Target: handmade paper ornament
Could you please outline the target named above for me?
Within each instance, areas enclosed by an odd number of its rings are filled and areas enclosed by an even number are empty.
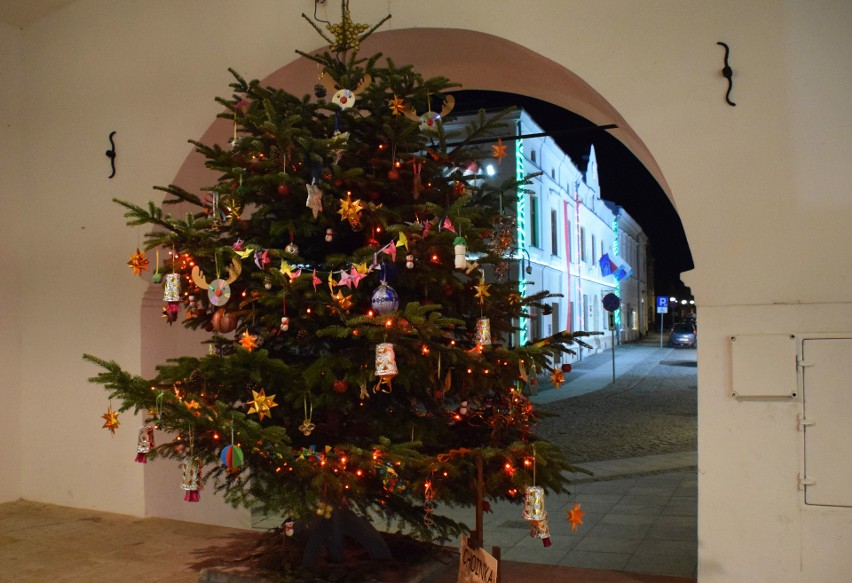
[[[523,514],[523,519],[528,520],[542,520],[546,517],[546,513],[544,505],[544,489],[540,486],[527,486],[525,490],[525,500]]]
[[[198,502],[200,499],[200,492],[202,477],[202,461],[198,458],[194,457],[190,457],[183,460],[180,465],[181,473],[181,487],[185,492],[184,501],[189,502]]]
[[[284,315],[281,319],[280,327],[280,331],[285,332],[289,330],[290,320],[290,318]]]
[[[167,303],[164,309],[164,316],[169,324],[173,323],[177,318],[181,297],[180,275],[176,273],[170,273],[165,275],[164,294],[163,300]]]
[[[331,228],[327,228],[324,239],[327,243],[331,243],[333,239],[334,233],[333,229]]]
[[[551,374],[550,378],[554,388],[559,389],[565,381],[564,374],[560,369],[554,369]]]
[[[372,309],[378,314],[383,315],[395,312],[399,306],[399,298],[397,292],[392,288],[383,280],[378,288],[372,293],[371,303]]]
[[[392,379],[398,374],[398,370],[396,362],[394,346],[392,343],[381,343],[376,346],[375,361],[375,375],[380,379],[374,388],[374,392],[378,392],[383,386],[387,387],[384,392],[390,392]]]
[[[340,200],[340,208],[338,209],[338,213],[341,217],[341,221],[348,221],[353,229],[357,229],[361,228],[360,217],[364,208],[362,200],[357,199],[353,201],[351,197],[351,192],[347,191],[346,198]]]
[[[414,267],[414,255],[412,254],[407,254],[405,258],[405,267],[408,269],[413,269]]]
[[[454,246],[454,265],[455,269],[464,270],[467,264],[466,257],[467,249],[465,237],[457,236],[454,240],[453,244]]]
[[[202,271],[197,265],[193,267],[191,274],[192,281],[200,288],[208,290],[208,298],[211,305],[217,306],[221,306],[228,302],[231,294],[230,286],[239,276],[242,269],[242,265],[239,259],[235,257],[228,269],[228,279],[218,278],[208,283]]]
[[[154,447],[154,425],[143,425],[139,430],[137,442],[137,454],[135,460],[138,463],[147,463],[147,455]]]
[[[577,502],[574,502],[572,508],[567,510],[567,521],[571,524],[571,528],[572,532],[575,532],[579,526],[584,523],[582,519],[585,513],[581,509],[581,504]]]
[[[133,270],[133,275],[137,275],[141,277],[141,271],[149,271],[149,261],[146,255],[137,248],[135,253],[130,255],[130,259],[126,264]]]
[[[239,341],[240,345],[245,349],[250,352],[259,347],[258,341],[259,337],[255,335],[250,334],[248,330],[245,330]]]
[[[101,416],[105,421],[102,427],[109,430],[112,435],[115,435],[115,430],[121,425],[118,419],[119,413],[112,410],[111,407],[111,402],[108,407],[108,411]]]
[[[317,219],[319,213],[323,211],[322,200],[322,192],[318,185],[313,183],[309,184],[306,184],[307,193],[306,206],[311,209],[314,219]]]
[[[419,129],[425,133],[437,132],[437,124],[454,108],[455,102],[453,95],[445,95],[441,111],[437,112],[431,110],[431,104],[429,110],[418,116],[416,112],[410,108],[404,111],[406,117],[414,121],[420,122]]]
[[[475,329],[474,340],[477,345],[482,346],[490,346],[492,342],[490,324],[490,319],[486,317],[482,317],[477,320]]]
[[[549,547],[553,544],[550,539],[549,523],[548,520],[547,513],[545,510],[543,519],[530,521],[531,524],[530,537],[541,539],[545,548]]]
[[[247,413],[249,414],[256,413],[261,421],[267,416],[271,417],[270,409],[279,405],[274,402],[275,395],[265,395],[265,389],[261,388],[259,392],[252,390],[253,399],[247,402],[250,407]]]
[[[244,461],[244,454],[240,447],[232,443],[224,447],[220,455],[220,460],[230,473],[236,473]]]

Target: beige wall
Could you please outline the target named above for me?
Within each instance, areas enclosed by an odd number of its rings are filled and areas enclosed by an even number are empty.
[[[3,284],[0,288],[0,301],[4,314],[0,337],[0,426],[5,444],[0,450],[0,468],[4,468],[0,480],[0,503],[20,498],[21,484],[21,370],[19,362],[21,355],[21,323],[19,298],[24,288],[20,286],[23,258],[12,250],[21,247],[19,223],[17,219],[21,214],[25,197],[22,163],[23,157],[21,141],[23,134],[23,124],[18,113],[22,102],[21,32],[0,22],[0,103],[7,105],[0,107],[0,189],[3,213],[9,218],[0,232],[0,272]]]
[[[701,309],[702,341],[699,351],[699,566],[701,582],[786,582],[837,581],[852,568],[852,513],[846,509],[817,510],[803,505],[795,484],[801,461],[795,422],[801,403],[741,403],[729,398],[731,367],[727,338],[734,333],[852,331],[850,222],[852,170],[848,162],[852,132],[852,4],[842,0],[809,2],[647,0],[641,3],[612,0],[562,1],[520,2],[434,0],[428,4],[393,0],[353,1],[354,20],[374,23],[390,9],[394,16],[386,29],[437,27],[471,29],[506,38],[548,58],[576,74],[607,99],[648,148],[664,174],[691,245],[696,269],[685,276]],[[219,110],[212,97],[227,94],[229,65],[250,78],[263,78],[292,61],[294,48],[319,49],[320,39],[297,15],[314,11],[311,1],[79,1],[11,38],[0,28],[0,48],[21,48],[20,66],[3,51],[0,72],[21,75],[23,105],[0,101],[0,120],[25,120],[23,147],[0,146],[4,161],[20,154],[23,173],[0,176],[0,186],[14,219],[0,252],[5,284],[1,294],[19,304],[2,328],[20,335],[20,352],[9,331],[2,339],[4,382],[20,390],[0,404],[21,399],[21,416],[0,412],[17,430],[23,467],[18,485],[0,485],[3,499],[16,497],[141,515],[151,511],[141,465],[132,463],[136,426],[129,413],[114,439],[100,427],[107,396],[85,380],[96,371],[79,358],[84,351],[117,360],[135,372],[141,370],[140,307],[146,284],[131,277],[125,263],[142,233],[124,227],[120,208],[108,201],[116,196],[142,203],[156,194],[149,187],[172,180],[190,150],[185,139],[202,136]],[[725,105],[720,39],[731,45],[736,108]],[[109,181],[105,148],[109,131],[118,131],[118,176]],[[424,57],[436,48],[423,44]]]

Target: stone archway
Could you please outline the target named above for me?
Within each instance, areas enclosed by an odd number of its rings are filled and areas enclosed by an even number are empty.
[[[659,167],[648,149],[622,116],[593,88],[570,70],[544,56],[506,39],[475,31],[456,29],[421,28],[395,30],[375,33],[361,44],[362,54],[382,53],[398,63],[410,64],[425,77],[443,76],[461,84],[462,88],[519,94],[545,101],[577,114],[598,125],[614,124],[619,127],[609,132],[629,149],[657,181],[674,208],[672,195]],[[175,327],[163,327],[159,315],[162,306],[160,288],[152,285],[145,295],[142,305],[142,375],[153,375],[157,364],[176,354],[204,354],[204,346],[200,344],[202,333]],[[203,513],[196,513],[171,495],[175,489],[173,471],[164,464],[154,464],[145,473],[145,514],[205,523],[224,524],[230,526],[249,526],[248,516],[226,507],[216,511],[207,505]],[[312,94],[317,78],[316,63],[300,57],[261,80],[262,85],[285,88],[294,95]],[[215,174],[206,168],[202,156],[192,151],[187,157],[172,182],[192,192],[198,192],[215,181]],[[207,144],[225,144],[233,131],[232,121],[217,118],[198,140]],[[174,210],[179,215],[182,211],[179,204]]]

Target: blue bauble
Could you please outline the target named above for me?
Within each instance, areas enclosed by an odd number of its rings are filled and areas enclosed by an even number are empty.
[[[399,300],[397,292],[383,281],[380,285],[374,292],[371,299],[372,309],[378,314],[388,314],[397,310],[399,306]]]

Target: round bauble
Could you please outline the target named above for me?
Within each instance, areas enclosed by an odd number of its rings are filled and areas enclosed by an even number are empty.
[[[572,365],[567,363],[561,365],[561,370],[563,373],[567,373],[571,372],[572,368]]]
[[[399,306],[399,298],[397,292],[383,281],[382,281],[379,287],[372,293],[371,304],[372,308],[376,313],[384,315],[391,313],[397,310]]]
[[[295,244],[292,242],[285,246],[284,251],[286,253],[294,256],[298,256],[299,252],[299,247]]]
[[[392,168],[392,169],[388,171],[387,176],[389,180],[394,181],[399,180],[400,178],[400,174],[398,170],[394,168]]]
[[[228,333],[232,331],[236,328],[238,321],[238,317],[230,312],[228,312],[223,309],[219,309],[214,312],[211,321],[212,329],[216,332],[222,334]]]
[[[278,186],[277,190],[279,195],[285,196],[289,195],[290,191],[289,185],[285,183],[283,183]]]
[[[345,393],[349,387],[349,383],[344,379],[337,379],[333,381],[332,386],[333,390],[338,393]]]

